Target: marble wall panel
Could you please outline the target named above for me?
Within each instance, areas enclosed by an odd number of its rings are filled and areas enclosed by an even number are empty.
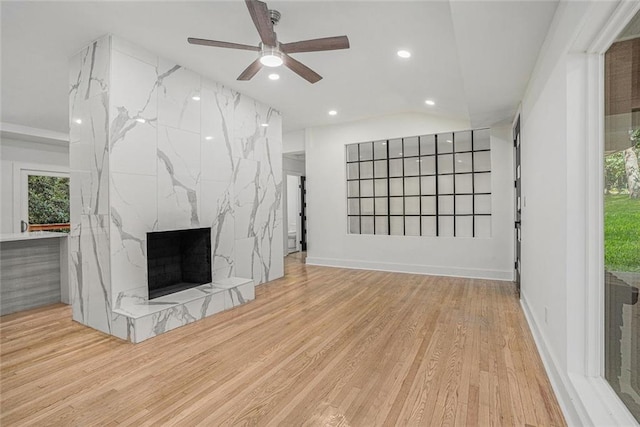
[[[203,180],[201,188],[202,207],[201,205],[202,217],[201,225],[207,227],[211,227],[212,267],[212,271],[218,271],[218,276],[228,277],[233,273],[234,259],[235,228],[234,207],[234,199],[233,186],[227,182]]]
[[[79,246],[81,273],[82,280],[72,294],[75,300],[71,303],[78,306],[78,311],[74,310],[74,314],[80,316],[73,319],[106,333],[111,333],[111,299],[109,242],[108,225],[108,215],[83,215],[81,219],[81,230],[79,236]]]
[[[231,181],[233,176],[235,164],[234,160],[235,154],[233,137],[234,109],[237,94],[231,90],[219,84],[203,80],[201,92],[201,109],[202,179],[207,180]]]
[[[200,76],[194,72],[183,67],[171,61],[159,57],[158,74],[158,120],[161,125],[198,133],[200,132],[200,103],[201,97],[200,90]]]
[[[100,94],[107,94],[109,90],[109,68],[110,46],[110,38],[106,36],[93,42],[71,58],[69,65],[69,115],[70,119],[74,118],[74,113],[77,109],[77,104]],[[78,140],[72,130],[70,138],[73,143]]]
[[[155,175],[157,166],[156,160],[157,140],[157,74],[156,67],[136,58],[114,50],[112,54],[112,83],[110,109],[110,164],[112,172],[134,173],[148,175]]]
[[[158,147],[157,151],[158,173],[157,189],[158,199],[158,226],[160,230],[165,230],[187,228],[196,228],[200,226],[199,212],[200,200],[200,139],[198,134],[160,125],[158,135]]]
[[[151,176],[113,173],[111,179],[111,224],[110,228],[111,244],[112,291],[116,299],[119,293],[137,289],[141,289],[144,296],[148,296],[147,287],[147,233],[153,231],[157,225],[156,176]]]

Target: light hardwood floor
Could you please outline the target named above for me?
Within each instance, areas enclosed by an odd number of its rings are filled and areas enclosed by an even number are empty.
[[[256,301],[178,329],[134,346],[72,322],[68,306],[58,305],[0,317],[1,337],[1,425],[231,425],[414,426],[565,425],[517,300],[512,283],[306,266],[295,255],[287,257],[285,278],[258,287]]]

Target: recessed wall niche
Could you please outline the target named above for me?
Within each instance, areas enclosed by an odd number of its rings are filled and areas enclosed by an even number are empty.
[[[352,234],[362,234],[443,237],[491,237],[491,161],[489,128],[467,131],[442,133],[351,144],[346,145],[347,217],[347,233]]]

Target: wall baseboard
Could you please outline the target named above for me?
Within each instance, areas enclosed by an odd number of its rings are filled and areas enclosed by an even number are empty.
[[[532,334],[540,356],[566,421],[569,426],[588,425],[593,425],[589,422],[585,423],[589,418],[584,412],[584,407],[582,417],[574,402],[582,407],[576,392],[568,376],[563,375],[563,371],[556,360],[550,352],[539,327],[532,312],[529,307],[524,294],[520,301],[524,314]]]
[[[590,377],[577,373],[564,371],[549,350],[536,318],[523,295],[521,305],[546,371],[568,425],[573,426],[633,426],[638,424],[628,410],[603,377]]]
[[[458,277],[509,281],[513,281],[513,271],[490,270],[422,265],[391,263],[384,263],[356,260],[352,260],[312,257],[307,257],[305,264],[321,266],[358,269],[417,274]]]

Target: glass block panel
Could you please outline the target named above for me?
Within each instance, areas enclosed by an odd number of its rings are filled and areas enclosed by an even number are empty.
[[[474,150],[479,150],[490,149],[490,129],[483,129],[481,130],[474,131],[473,140]]]
[[[453,155],[449,154],[445,155],[439,155],[438,158],[438,174],[451,173],[453,172]]]
[[[474,155],[474,172],[487,171],[491,171],[491,165],[490,152],[486,152],[477,152],[473,153]]]
[[[453,194],[454,190],[453,185],[454,179],[454,175],[447,175],[445,176],[438,176],[438,193],[441,194]]]
[[[467,217],[455,217],[455,237],[473,237],[473,219],[472,215]]]
[[[405,197],[405,215],[420,215],[420,197]]]
[[[389,176],[392,177],[398,177],[403,176],[403,160],[401,159],[393,159],[389,160]]]
[[[373,181],[375,182],[374,183],[375,189],[374,187],[375,195],[376,197],[381,196],[387,196],[388,186],[387,180],[385,179],[377,179]]]
[[[374,174],[375,178],[382,178],[387,177],[387,162],[386,160],[382,160],[380,161],[375,161],[374,164]]]
[[[374,199],[372,198],[361,198],[360,201],[361,212],[359,213],[362,215],[373,215],[374,211]]]
[[[390,214],[393,215],[403,215],[404,211],[403,205],[404,203],[404,198],[400,197],[392,197],[394,198],[390,198],[390,202],[389,204],[390,210]]]
[[[347,162],[356,161],[358,160],[358,144],[351,144],[346,146],[347,154]]]
[[[394,140],[389,140],[388,144],[389,152],[389,158],[393,158],[402,157],[403,153],[402,152],[402,139],[392,139]]]
[[[360,181],[360,187],[361,197],[373,197],[373,180],[364,180]]]
[[[358,179],[359,177],[359,163],[351,163],[347,164],[347,179]]]
[[[375,219],[375,234],[378,235],[387,235],[389,234],[388,227],[388,217],[384,216],[376,216]]]
[[[373,178],[373,162],[369,161],[365,161],[367,162],[361,162],[360,165],[360,178],[363,179],[368,179]]]
[[[439,196],[438,199],[438,208],[439,212],[437,212],[441,215],[448,214],[453,214],[453,196]]]
[[[453,152],[453,133],[445,133],[443,134],[438,134],[437,137],[438,145],[437,143],[438,154],[449,153]]]
[[[454,237],[454,216],[440,216],[438,220],[439,226],[439,234],[438,232],[439,237]]]
[[[473,214],[473,196],[469,195],[465,195],[463,196],[455,196],[455,214]]]
[[[471,131],[465,131],[463,132],[456,132],[454,136],[455,138],[454,142],[455,142],[455,152],[472,151],[471,138]]]
[[[353,234],[360,234],[360,217],[356,216],[357,217],[349,217],[348,220],[348,233]]]
[[[482,238],[487,238],[491,237],[491,216],[475,216],[475,237]]]
[[[420,168],[420,174],[423,175],[433,175],[436,173],[435,164],[436,156],[423,156],[425,157],[421,157]]]
[[[403,178],[393,178],[389,179],[389,186],[390,196],[403,196]]]
[[[372,160],[373,158],[373,143],[369,142],[365,142],[367,143],[360,143],[360,154],[359,158],[361,161]]]
[[[382,159],[386,159],[387,157],[387,145],[386,141],[377,141],[375,142],[374,143],[374,158],[375,160]]]
[[[387,215],[388,213],[388,198],[384,197],[382,198],[375,198],[375,215]]]
[[[419,142],[418,137],[407,137],[409,138],[404,138],[404,147],[403,156],[405,157],[414,156],[418,156],[419,154]]]
[[[421,219],[422,225],[422,236],[425,236],[434,237],[437,235],[436,231],[436,227],[437,223],[435,217],[424,217],[424,215]]]
[[[406,178],[404,179],[405,183],[404,194],[407,195],[419,195],[420,193],[420,178],[418,177],[414,177],[410,178]]]
[[[374,234],[374,217],[372,216],[365,216],[361,217],[361,234]]]
[[[417,158],[406,158],[408,159],[404,159],[404,176],[415,176],[419,175],[419,168],[420,160]]]
[[[424,155],[435,154],[435,136],[433,135],[426,135],[419,138],[420,142],[420,155]]]
[[[435,185],[436,181],[436,177],[434,176],[430,176],[428,177],[421,177],[421,194],[426,195],[435,195],[436,193],[436,189]]]
[[[392,235],[404,235],[404,221],[402,216],[397,216],[399,217],[391,217],[390,220],[390,228],[391,226],[390,233]]]
[[[422,214],[425,215],[434,215],[437,213],[436,206],[436,197],[434,196],[423,196],[422,199]]]
[[[474,191],[477,193],[486,193],[491,192],[491,173],[475,173],[474,176],[475,183],[474,184]]]
[[[456,173],[472,172],[472,153],[459,153],[455,155],[455,169]]]
[[[359,215],[360,211],[359,210],[359,199],[348,199],[347,202],[347,211],[348,215]]]
[[[350,181],[348,182],[347,183],[347,196],[350,197],[359,197],[359,182],[357,181]]]
[[[420,236],[420,218],[418,217],[405,217],[405,235],[410,236]]]
[[[473,193],[472,178],[472,174],[464,174],[462,175],[455,175],[455,186],[457,194],[464,193]]]
[[[475,214],[491,214],[491,195],[475,195]]]

